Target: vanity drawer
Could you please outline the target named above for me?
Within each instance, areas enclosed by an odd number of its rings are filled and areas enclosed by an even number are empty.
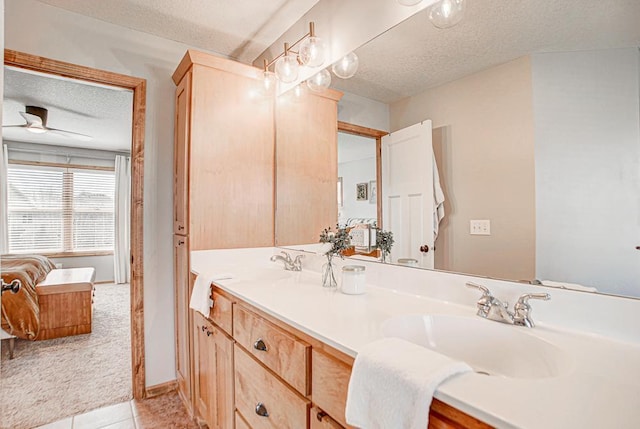
[[[308,428],[308,420],[310,403],[279,380],[236,344],[235,349],[235,396],[236,408],[241,415],[253,429],[269,428],[278,429],[286,428],[295,429],[303,429]]]
[[[345,411],[349,380],[351,375],[352,367],[336,359],[314,349],[312,353],[312,366],[313,370],[312,381],[312,397],[313,403],[342,425],[346,427],[351,427],[346,424]]]
[[[232,301],[220,294],[214,285],[212,288],[212,296],[214,304],[210,312],[209,319],[229,335],[232,335]]]
[[[309,372],[310,346],[289,333],[254,313],[249,311],[241,306],[235,305],[233,313],[233,336],[235,340],[254,356],[303,395],[308,395],[310,388]]]

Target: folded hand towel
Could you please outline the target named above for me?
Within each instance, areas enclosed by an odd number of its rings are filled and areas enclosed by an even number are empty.
[[[212,299],[210,298],[211,294],[211,284],[213,281],[233,278],[233,276],[225,273],[213,276],[209,276],[197,275],[192,292],[189,307],[203,314],[205,317],[209,317],[209,313],[214,304]]]
[[[433,395],[439,384],[453,375],[473,370],[466,363],[453,360],[443,355],[398,338],[386,338],[366,345],[359,352],[355,360],[349,384],[346,411],[346,421],[351,425],[364,429],[386,429],[390,428],[419,429],[427,429],[429,411]]]

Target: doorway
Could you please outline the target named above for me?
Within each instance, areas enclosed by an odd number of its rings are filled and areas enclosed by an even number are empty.
[[[90,83],[129,90],[133,92],[131,139],[131,170],[130,225],[130,299],[132,392],[134,399],[143,399],[145,395],[144,332],[143,291],[143,178],[146,90],[146,80],[138,78],[63,62],[11,50],[5,49],[5,66],[65,78],[73,79]]]

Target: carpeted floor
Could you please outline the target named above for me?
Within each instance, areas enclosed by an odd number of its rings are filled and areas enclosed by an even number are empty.
[[[14,359],[8,360],[8,345],[5,341],[2,348],[1,369],[1,429],[27,429],[110,404],[120,403],[132,399],[131,376],[129,284],[97,284],[95,294],[92,333],[83,335],[35,342],[16,340]]]

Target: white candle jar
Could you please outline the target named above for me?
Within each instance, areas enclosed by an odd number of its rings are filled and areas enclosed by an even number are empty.
[[[366,287],[365,266],[357,265],[346,265],[342,267],[341,288],[342,293],[355,295],[360,294],[364,294],[366,291]]]

